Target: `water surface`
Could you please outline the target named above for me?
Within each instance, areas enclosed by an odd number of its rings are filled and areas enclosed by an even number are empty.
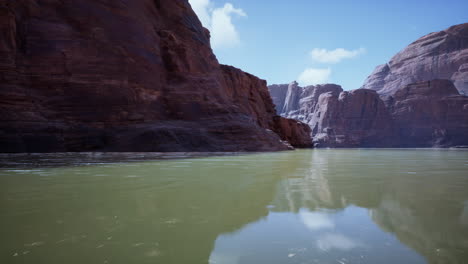
[[[116,154],[84,154],[0,155],[0,263],[228,263],[430,263],[465,263],[468,259],[468,150],[328,150],[324,149],[287,152],[201,157],[197,154],[146,154],[138,153]]]

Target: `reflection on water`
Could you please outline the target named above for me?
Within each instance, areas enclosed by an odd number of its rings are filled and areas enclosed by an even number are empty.
[[[331,229],[335,226],[328,215],[324,213],[318,212],[311,212],[304,210],[302,210],[299,214],[300,218],[302,222],[307,228],[308,229],[312,231],[322,229]]]
[[[251,263],[465,263],[468,256],[468,151],[456,150],[304,150],[300,151],[214,157],[188,153],[158,154],[129,153],[125,154],[58,154],[18,156],[0,156],[0,247],[0,263]]]

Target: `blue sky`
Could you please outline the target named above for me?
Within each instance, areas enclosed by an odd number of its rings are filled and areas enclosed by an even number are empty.
[[[425,34],[442,30],[452,25],[468,22],[468,0],[425,1],[417,0],[370,1],[366,0],[320,0],[261,1],[257,0],[189,0],[202,22],[212,33],[212,47],[220,63],[232,65],[268,81],[268,84],[287,83],[298,79],[302,85],[330,82],[342,85],[345,90],[356,89],[360,87],[365,79],[377,65],[385,63],[395,54],[409,44]]]

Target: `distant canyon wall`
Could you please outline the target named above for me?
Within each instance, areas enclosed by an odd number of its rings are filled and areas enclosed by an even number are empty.
[[[301,87],[296,83],[268,86],[278,114],[285,117],[299,120],[308,124],[312,130],[311,136],[316,147],[441,147],[468,146],[468,97],[464,94],[468,94],[468,23],[451,27],[446,30],[425,36],[416,41],[392,58],[388,64],[377,67],[373,74],[369,76],[361,89],[345,91],[338,85],[329,84]]]
[[[277,108],[278,114],[307,123],[312,129],[311,136],[316,147],[437,147],[468,146],[468,97],[460,94],[450,80],[433,80],[410,84],[397,91],[393,96],[381,96],[376,91],[367,89],[360,89],[344,92],[340,86],[332,84],[300,87],[294,82],[289,85],[277,85],[270,89],[275,105],[283,105],[282,109]],[[294,96],[282,96],[293,92]],[[297,106],[289,109],[287,105]]]
[[[393,95],[401,88],[413,83],[438,79],[446,79],[452,81],[461,94],[468,95],[468,23],[453,26],[443,31],[431,33],[420,38],[395,55],[388,63],[378,66],[374,71],[366,80],[361,88],[375,90],[384,95]]]

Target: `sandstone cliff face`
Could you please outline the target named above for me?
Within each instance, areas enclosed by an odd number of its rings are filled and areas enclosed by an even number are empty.
[[[268,134],[278,134],[285,145],[289,146],[306,148],[312,146],[312,141],[310,137],[310,127],[305,124],[292,119],[289,119],[276,115],[275,107],[269,93],[265,80],[261,80],[250,74],[241,71],[231,66],[221,65],[222,70],[229,97],[233,99],[233,106],[236,110],[246,114],[243,120],[248,120],[255,123],[266,130]]]
[[[288,89],[288,84],[282,84],[278,85],[274,84],[275,85],[269,85],[268,88],[269,91],[272,99],[275,106],[275,109],[278,115],[282,113],[282,109],[283,109]]]
[[[338,94],[330,92],[321,94],[315,107],[312,120],[309,122],[313,131],[313,139],[316,146],[321,147],[388,147],[395,146],[396,142],[394,135],[394,127],[393,122],[383,102],[375,91],[364,89],[349,91],[345,91]]]
[[[344,91],[339,85],[329,84],[304,87],[300,87],[294,82],[288,86],[284,85],[269,86],[271,93],[281,94],[280,88],[287,90],[283,110],[278,113],[285,117],[299,120],[309,125],[312,130],[313,143],[318,147],[352,147],[393,146],[395,143],[395,139],[391,137],[394,130],[393,123],[383,102],[375,91],[369,90],[364,90]]]
[[[467,103],[468,97],[462,94],[468,94],[468,23],[451,27],[446,30],[424,36],[393,57],[389,63],[377,67],[367,79],[362,89],[346,92],[336,85],[321,85],[302,88],[295,83],[288,85],[275,85],[269,87],[279,115],[305,122],[311,127],[314,146],[331,147],[444,147],[468,145],[468,122]]]
[[[46,0],[0,1],[0,152],[95,151],[207,151],[279,150],[288,148],[276,133],[271,132],[276,126],[274,109],[264,81],[231,67],[220,66],[210,47],[209,33],[201,24],[186,0],[97,1],[93,0],[72,1]]]
[[[446,30],[429,34],[421,38],[414,42],[397,54],[386,64],[378,66],[372,74],[366,80],[362,88],[375,90],[384,95],[392,95],[399,89],[409,84],[424,81],[428,81],[436,79],[446,79],[451,80],[462,94],[468,95],[468,23],[450,27]]]
[[[407,85],[398,91],[392,96],[385,98],[385,101],[398,129],[398,135],[400,139],[399,146],[404,147],[427,147],[468,146],[468,97],[460,95],[451,81],[447,80],[434,80]]]
[[[313,146],[311,135],[311,131],[310,127],[306,124],[296,120],[284,118],[277,115],[274,119],[275,124],[273,130],[280,135],[285,142],[289,142],[292,146],[306,148]]]
[[[325,86],[315,86],[302,90],[299,101],[299,108],[280,115],[303,121],[311,127],[313,144],[317,147],[439,147],[468,146],[468,96],[460,95],[451,80],[433,80],[408,85],[396,91],[394,95],[386,95],[380,96],[376,91],[367,89],[359,89],[351,91],[344,91],[340,89],[324,89]]]
[[[296,119],[310,120],[313,109],[318,101],[319,96],[323,93],[330,92],[336,93],[338,94],[344,90],[340,86],[333,84],[326,84],[313,86],[301,87],[295,81],[289,84],[272,85],[268,86],[269,91],[271,95],[277,111],[277,114]]]

